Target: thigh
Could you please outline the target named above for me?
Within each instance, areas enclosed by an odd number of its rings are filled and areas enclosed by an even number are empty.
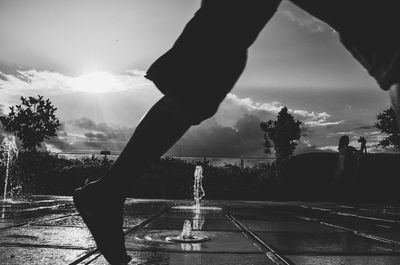
[[[221,52],[232,49],[247,49],[254,41],[267,22],[271,19],[280,4],[281,0],[253,0],[249,1],[243,0],[203,0],[200,8],[188,23],[176,42],[175,45],[189,45],[194,47],[198,50],[211,49],[207,52]]]
[[[176,98],[189,99],[197,102],[203,100],[212,101],[218,104],[232,88],[244,69],[247,57],[247,49],[255,40],[259,33],[275,12],[281,0],[203,0],[200,8],[186,26],[171,49],[157,60],[149,69],[146,77],[153,81],[160,90],[165,94]]]
[[[374,1],[354,0],[339,4],[338,1],[328,0],[329,1],[307,0],[290,0],[294,3],[315,17],[327,23],[339,33],[342,44],[353,56],[368,72],[375,79],[382,89],[388,90],[392,84],[400,82],[400,37],[398,33],[400,28],[400,22],[399,9],[395,1]]]

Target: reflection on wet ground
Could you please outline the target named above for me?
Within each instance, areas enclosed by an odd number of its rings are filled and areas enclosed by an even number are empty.
[[[205,202],[206,205],[221,207],[223,211],[207,210],[175,209],[171,206],[188,205],[189,201],[147,200],[130,199],[126,201],[124,227],[126,234],[126,245],[129,253],[133,258],[130,264],[188,264],[192,265],[205,264],[217,265],[274,264],[400,264],[400,205],[349,204],[296,202],[271,202],[221,201]],[[0,201],[0,264],[108,264],[97,251],[93,239],[74,208],[71,197],[51,196],[31,196],[30,198],[12,203]],[[191,220],[193,233],[210,237],[210,241],[199,243],[180,243],[166,242],[164,238],[180,234],[184,220]]]

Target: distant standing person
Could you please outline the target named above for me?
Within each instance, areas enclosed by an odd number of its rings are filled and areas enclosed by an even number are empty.
[[[355,201],[358,197],[359,179],[358,172],[360,157],[366,150],[366,142],[365,138],[361,137],[358,142],[361,142],[361,148],[359,151],[354,147],[349,145],[349,138],[347,135],[343,135],[340,139],[338,149],[339,153],[338,156],[338,160],[335,171],[334,175],[334,179],[336,179],[338,185],[337,190],[340,191],[343,201]]]
[[[361,145],[360,154],[366,154],[367,152],[366,143],[366,139],[364,137],[360,137],[358,140],[359,143],[360,141]]]

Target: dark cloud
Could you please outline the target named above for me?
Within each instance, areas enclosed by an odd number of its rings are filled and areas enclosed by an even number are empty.
[[[335,151],[329,150],[324,150],[318,149],[316,145],[312,145],[308,146],[302,143],[301,143],[296,147],[295,154],[312,153],[318,152],[319,153],[324,152],[328,152],[330,153]]]
[[[259,156],[263,155],[263,133],[259,126],[261,121],[258,116],[246,114],[238,120],[234,127],[222,126],[213,119],[208,120],[190,130],[168,153],[172,155],[201,156],[235,157],[246,156]]]
[[[91,151],[109,150],[115,152],[119,152],[123,149],[130,137],[134,129],[123,127],[115,126],[105,123],[98,123],[88,118],[84,117],[79,119],[73,120],[63,123],[57,134],[59,135],[46,142],[56,148],[64,152]]]
[[[301,136],[304,137],[305,137],[313,135],[314,130],[307,126],[302,125],[300,126],[301,132]]]
[[[75,127],[82,129],[85,129],[95,131],[111,132],[115,131],[115,128],[105,123],[100,123],[98,124],[96,123],[92,120],[88,118],[84,117],[79,119],[78,119],[67,122],[66,125],[72,126]]]
[[[109,124],[102,122],[98,123],[86,117],[82,118],[68,121],[62,124],[60,130],[68,132],[85,132],[85,137],[103,139],[107,140],[112,139],[124,139],[124,140],[128,139],[133,130],[132,128],[123,127]]]
[[[353,129],[355,130],[364,130],[377,129],[372,125],[363,125],[365,126],[360,126]]]
[[[77,150],[77,146],[71,143],[63,138],[60,138],[60,133],[58,133],[58,136],[51,138],[45,142],[55,148],[64,152],[72,152]]]
[[[235,126],[237,130],[238,136],[242,138],[241,139],[245,141],[248,140],[259,139],[259,138],[261,134],[262,137],[263,133],[260,127],[261,120],[258,116],[249,114],[245,114],[243,117],[238,120]]]
[[[106,141],[114,139],[119,139],[121,138],[119,134],[113,132],[105,134],[103,133],[99,133],[87,132],[89,133],[85,133],[84,136],[91,140],[96,141]]]

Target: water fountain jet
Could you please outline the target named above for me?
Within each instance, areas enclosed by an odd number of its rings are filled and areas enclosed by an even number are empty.
[[[175,206],[171,208],[176,209],[182,209],[198,211],[202,209],[203,210],[222,210],[222,208],[218,207],[202,206],[201,203],[202,198],[205,197],[205,192],[203,186],[203,178],[204,178],[203,174],[203,170],[202,166],[198,165],[197,165],[195,169],[194,176],[193,194],[194,198],[194,203],[196,204],[189,206]]]
[[[6,136],[0,144],[0,152],[2,155],[2,159],[0,159],[0,165],[4,167],[5,167],[5,178],[3,196],[3,201],[7,201],[7,190],[9,185],[9,181],[10,169],[12,164],[18,156],[18,151],[15,140],[15,136]]]
[[[144,242],[161,243],[181,243],[182,250],[189,251],[199,251],[201,248],[201,244],[195,244],[211,240],[211,239],[199,231],[193,233],[192,229],[201,230],[204,224],[204,220],[200,218],[201,210],[223,210],[218,207],[209,207],[201,205],[201,199],[205,196],[205,192],[202,184],[203,176],[203,168],[197,165],[194,173],[194,183],[193,187],[194,205],[190,206],[175,206],[171,208],[176,209],[191,210],[195,215],[193,219],[193,227],[191,221],[185,219],[182,231],[179,235],[172,236],[164,232],[150,233],[140,236],[138,235],[134,236],[135,240]]]

